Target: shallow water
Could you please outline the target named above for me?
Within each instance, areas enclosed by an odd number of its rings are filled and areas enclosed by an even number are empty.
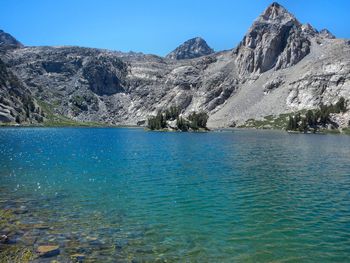
[[[17,231],[15,235],[16,241],[32,248],[42,244],[59,244],[61,249],[60,260],[64,262],[74,253],[83,253],[88,261],[110,262],[125,261],[238,262],[345,262],[350,260],[350,136],[288,134],[283,132],[238,130],[231,132],[185,133],[146,132],[140,129],[66,128],[0,128],[0,206],[3,210],[10,209],[15,212]]]

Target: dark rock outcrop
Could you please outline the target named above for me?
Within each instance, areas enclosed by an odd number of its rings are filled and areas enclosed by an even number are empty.
[[[0,30],[0,49],[15,48],[19,48],[23,47],[23,45],[11,35],[7,33],[2,30]]]
[[[336,37],[327,29],[322,29],[321,31],[320,29],[319,35],[321,35],[323,37],[331,39],[335,39]]]
[[[205,40],[199,37],[197,37],[192,39],[188,40],[182,44],[173,51],[166,56],[166,58],[179,60],[184,59],[189,59],[196,58],[214,53],[214,50],[209,47]]]
[[[0,122],[9,123],[35,123],[42,122],[44,118],[43,116],[44,114],[29,90],[26,89],[24,85],[7,67],[1,59],[0,62]]]
[[[122,83],[122,80],[125,79],[126,73],[126,66],[121,60],[117,58],[113,59],[109,59],[105,57],[102,56],[98,57],[92,57],[84,64],[83,69],[83,75],[88,82],[91,90],[95,93],[99,95],[111,95],[120,92],[125,92],[124,87],[125,83]]]

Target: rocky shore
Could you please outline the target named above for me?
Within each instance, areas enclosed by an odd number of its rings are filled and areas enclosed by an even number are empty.
[[[127,235],[123,238],[116,238],[111,232],[119,233],[119,229],[114,227],[109,228],[103,227],[98,230],[98,227],[84,230],[79,228],[79,223],[72,227],[72,219],[68,218],[60,222],[55,222],[52,217],[55,215],[50,215],[50,220],[43,220],[48,216],[45,211],[37,211],[31,206],[35,205],[36,201],[23,199],[6,204],[6,202],[1,202],[0,213],[0,263],[22,263],[31,262],[35,263],[56,262],[107,262],[124,261],[133,257],[133,253],[131,247],[133,237],[140,237],[141,231],[136,231]],[[98,213],[91,215],[91,220],[100,220],[102,215]]]

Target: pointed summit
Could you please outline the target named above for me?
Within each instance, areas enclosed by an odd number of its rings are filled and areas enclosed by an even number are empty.
[[[277,70],[295,65],[309,53],[311,44],[308,38],[311,36],[298,20],[282,6],[278,3],[274,2],[256,19],[239,45],[236,51],[237,55],[237,64],[241,75],[253,73],[263,73],[273,68]],[[307,27],[311,30],[311,26]]]
[[[285,21],[296,20],[294,16],[290,13],[282,6],[278,3],[277,2],[273,2],[259,17],[258,20],[263,21],[274,21],[281,22]]]
[[[286,9],[276,2],[273,2],[264,12],[262,15],[266,20],[273,19],[274,19],[282,15],[287,12]]]
[[[205,40],[199,37],[197,37],[186,41],[166,56],[166,58],[179,60],[184,59],[188,59],[195,58],[207,55],[214,53],[214,50],[209,47]]]

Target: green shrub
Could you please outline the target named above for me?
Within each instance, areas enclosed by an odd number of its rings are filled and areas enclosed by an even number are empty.
[[[194,112],[190,114],[188,118],[191,122],[191,126],[192,126],[198,129],[199,128],[207,128],[206,125],[207,125],[207,121],[209,117],[207,113],[203,112],[199,112],[199,113]]]
[[[347,111],[347,104],[344,98],[340,97],[339,101],[335,105],[331,104],[332,105],[327,105],[321,104],[319,109],[312,111],[313,110],[308,110],[305,115],[305,118],[301,118],[300,113],[294,116],[290,116],[285,130],[293,130],[306,131],[310,129],[308,128],[313,128],[314,133],[317,129],[317,126],[325,126],[331,122],[330,117],[330,113],[338,113]]]
[[[180,108],[175,106],[171,106],[170,108],[165,111],[165,118],[166,120],[170,120],[172,121],[178,118],[180,114],[181,110]]]
[[[188,120],[180,116],[180,112],[181,112],[180,108],[176,107],[177,106],[172,106],[163,113],[162,112],[158,112],[157,116],[155,116],[148,118],[147,127],[152,130],[158,130],[163,129],[167,127],[167,121],[171,121],[176,120],[176,128],[182,131],[187,131],[191,128],[193,130],[197,130],[201,128],[207,129],[206,125],[207,123],[208,117],[207,113],[203,112],[198,113],[194,112],[189,115]]]
[[[184,131],[188,131],[190,126],[189,122],[184,119],[185,118],[179,117],[177,119],[176,125],[179,130]]]
[[[156,116],[148,118],[148,123],[147,127],[152,130],[158,130],[162,129],[166,127],[166,120],[164,116],[163,117],[163,113],[159,112],[158,113]]]

